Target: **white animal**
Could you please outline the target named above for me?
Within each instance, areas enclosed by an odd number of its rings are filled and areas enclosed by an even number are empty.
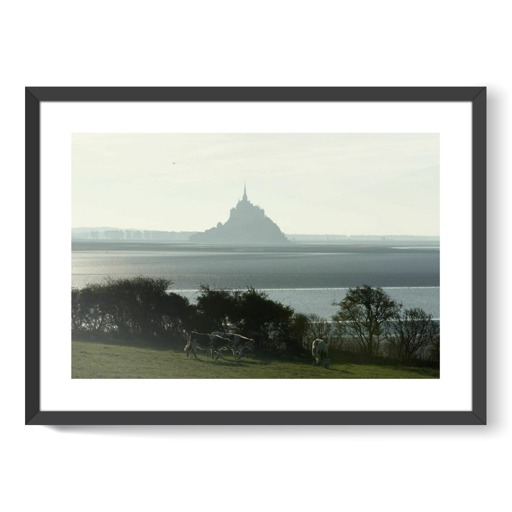
[[[215,332],[211,334],[220,337],[223,339],[229,339],[231,343],[231,347],[230,348],[236,360],[242,357],[244,350],[251,350],[254,348],[255,340],[251,338],[246,337],[239,334],[219,332]]]
[[[329,363],[328,356],[328,343],[321,339],[315,339],[312,344],[312,354],[314,358],[314,364],[321,364],[325,367],[328,367]]]
[[[225,350],[229,350],[230,339],[222,336],[217,333],[212,333],[207,336],[209,336],[209,348],[208,352],[210,356],[214,359],[222,358],[221,352]]]
[[[188,358],[190,353],[197,359],[197,350],[207,350],[202,346],[202,342],[200,340],[201,334],[193,331],[189,333],[184,331],[184,335],[186,340],[186,345],[184,349]]]
[[[229,349],[230,340],[222,337],[215,333],[208,334],[192,331],[189,333],[184,333],[187,342],[184,349],[188,357],[191,352],[197,360],[197,350],[207,351],[208,355],[216,359],[220,357],[220,351]]]
[[[191,334],[184,332],[184,334],[186,341],[186,345],[183,350],[187,353],[186,354],[188,358],[191,352],[196,359],[197,359],[197,351],[198,347],[197,342],[191,335]]]
[[[233,337],[233,348],[232,348],[235,359],[239,359],[242,357],[244,350],[252,350],[255,344],[255,340],[238,334],[234,334]]]

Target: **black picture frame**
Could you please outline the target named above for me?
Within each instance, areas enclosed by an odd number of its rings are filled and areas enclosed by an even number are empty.
[[[30,425],[322,425],[486,425],[486,88],[482,87],[25,87],[26,231],[26,297],[25,424]],[[40,114],[42,102],[243,102],[470,102],[472,111],[472,310],[479,313],[472,316],[472,409],[468,411],[217,411],[43,411],[40,405],[40,363],[41,359],[40,330],[41,315],[40,226],[40,198],[41,184],[40,163],[41,141]]]

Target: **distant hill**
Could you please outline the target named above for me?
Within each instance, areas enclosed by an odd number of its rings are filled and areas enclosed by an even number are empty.
[[[270,218],[266,216],[263,209],[253,204],[248,200],[245,188],[244,193],[242,198],[235,207],[231,209],[230,216],[228,220],[223,224],[219,222],[217,226],[200,233],[190,236],[190,241],[195,243],[222,244],[277,244],[288,243],[288,240],[277,225]]]

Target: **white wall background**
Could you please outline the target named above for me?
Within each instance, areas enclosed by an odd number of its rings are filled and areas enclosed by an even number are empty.
[[[6,2],[0,8],[0,166],[3,184],[0,202],[4,248],[2,252],[1,335],[1,368],[0,505],[3,510],[101,511],[114,510],[310,510],[324,507],[354,511],[505,510],[510,503],[509,484],[512,422],[509,323],[511,274],[508,223],[510,219],[511,139],[510,31],[504,2],[432,0],[428,2],[389,1],[212,1],[76,1]],[[24,426],[24,268],[23,264],[24,232],[24,89],[26,85],[68,86],[73,85],[319,86],[488,85],[488,202],[488,285],[489,425],[485,427],[214,427],[91,427],[57,428]]]

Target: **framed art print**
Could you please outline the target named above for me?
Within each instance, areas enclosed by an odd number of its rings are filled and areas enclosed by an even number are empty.
[[[26,424],[486,424],[486,89],[482,87],[301,88],[26,87]]]

